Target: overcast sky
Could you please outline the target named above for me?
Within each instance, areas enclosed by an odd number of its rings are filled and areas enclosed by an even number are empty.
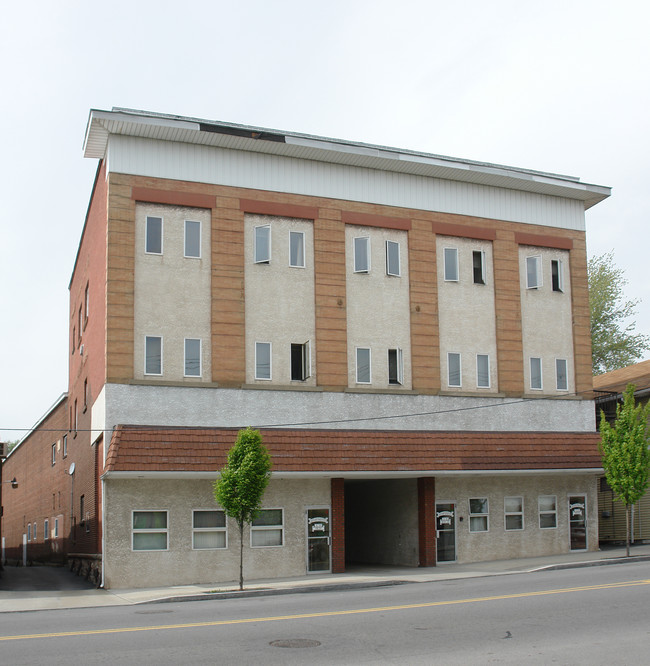
[[[584,182],[614,187],[612,197],[586,212],[589,255],[611,251],[628,278],[627,297],[640,299],[636,330],[650,335],[648,184],[650,81],[650,54],[646,21],[639,16],[640,2],[602,0],[531,3],[516,1],[330,0],[324,4],[290,0],[220,1],[113,0],[108,3],[35,0],[4,5],[0,27],[0,61],[2,69],[1,139],[0,310],[0,439],[17,439],[42,416],[67,388],[68,336],[68,285],[98,161],[83,158],[81,149],[89,110],[120,106],[327,136],[577,176]]]

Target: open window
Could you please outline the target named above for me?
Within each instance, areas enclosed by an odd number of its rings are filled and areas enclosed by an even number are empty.
[[[560,260],[551,260],[551,266],[552,288],[553,292],[564,292],[563,262]]]
[[[254,263],[270,263],[271,257],[271,229],[270,225],[263,225],[254,227]]]
[[[386,273],[390,276],[400,276],[400,246],[398,242],[387,240],[386,243]]]
[[[291,343],[291,381],[304,381],[311,376],[311,358],[310,341],[300,344]]]
[[[526,285],[528,289],[536,289],[542,286],[541,261],[541,256],[530,256],[526,258]]]
[[[485,251],[472,251],[473,273],[473,283],[477,284],[486,285]]]
[[[388,383],[391,385],[404,385],[403,353],[402,349],[398,348],[393,349],[388,349],[388,373],[389,379]]]
[[[354,239],[354,272],[361,273],[368,273],[370,270],[370,241],[369,237],[358,237]]]

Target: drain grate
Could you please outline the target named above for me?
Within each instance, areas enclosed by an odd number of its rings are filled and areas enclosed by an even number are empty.
[[[319,641],[308,639],[282,639],[278,640],[270,641],[270,645],[274,647],[287,648],[308,648],[317,647],[321,645]]]

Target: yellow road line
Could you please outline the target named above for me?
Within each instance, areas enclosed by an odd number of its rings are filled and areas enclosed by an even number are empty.
[[[52,633],[0,636],[0,641],[80,636],[97,635],[192,628],[211,627],[251,623],[317,618],[414,609],[481,602],[513,599],[566,593],[650,585],[650,580],[640,580],[615,583],[556,589],[483,597],[401,605],[348,610],[330,611],[300,614],[225,620],[192,623],[90,630],[82,630]]]

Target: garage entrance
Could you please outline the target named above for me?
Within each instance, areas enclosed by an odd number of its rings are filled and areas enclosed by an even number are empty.
[[[380,480],[345,480],[345,544],[346,564],[374,564],[405,566],[419,566],[418,541],[418,502],[417,479],[384,479]]]

